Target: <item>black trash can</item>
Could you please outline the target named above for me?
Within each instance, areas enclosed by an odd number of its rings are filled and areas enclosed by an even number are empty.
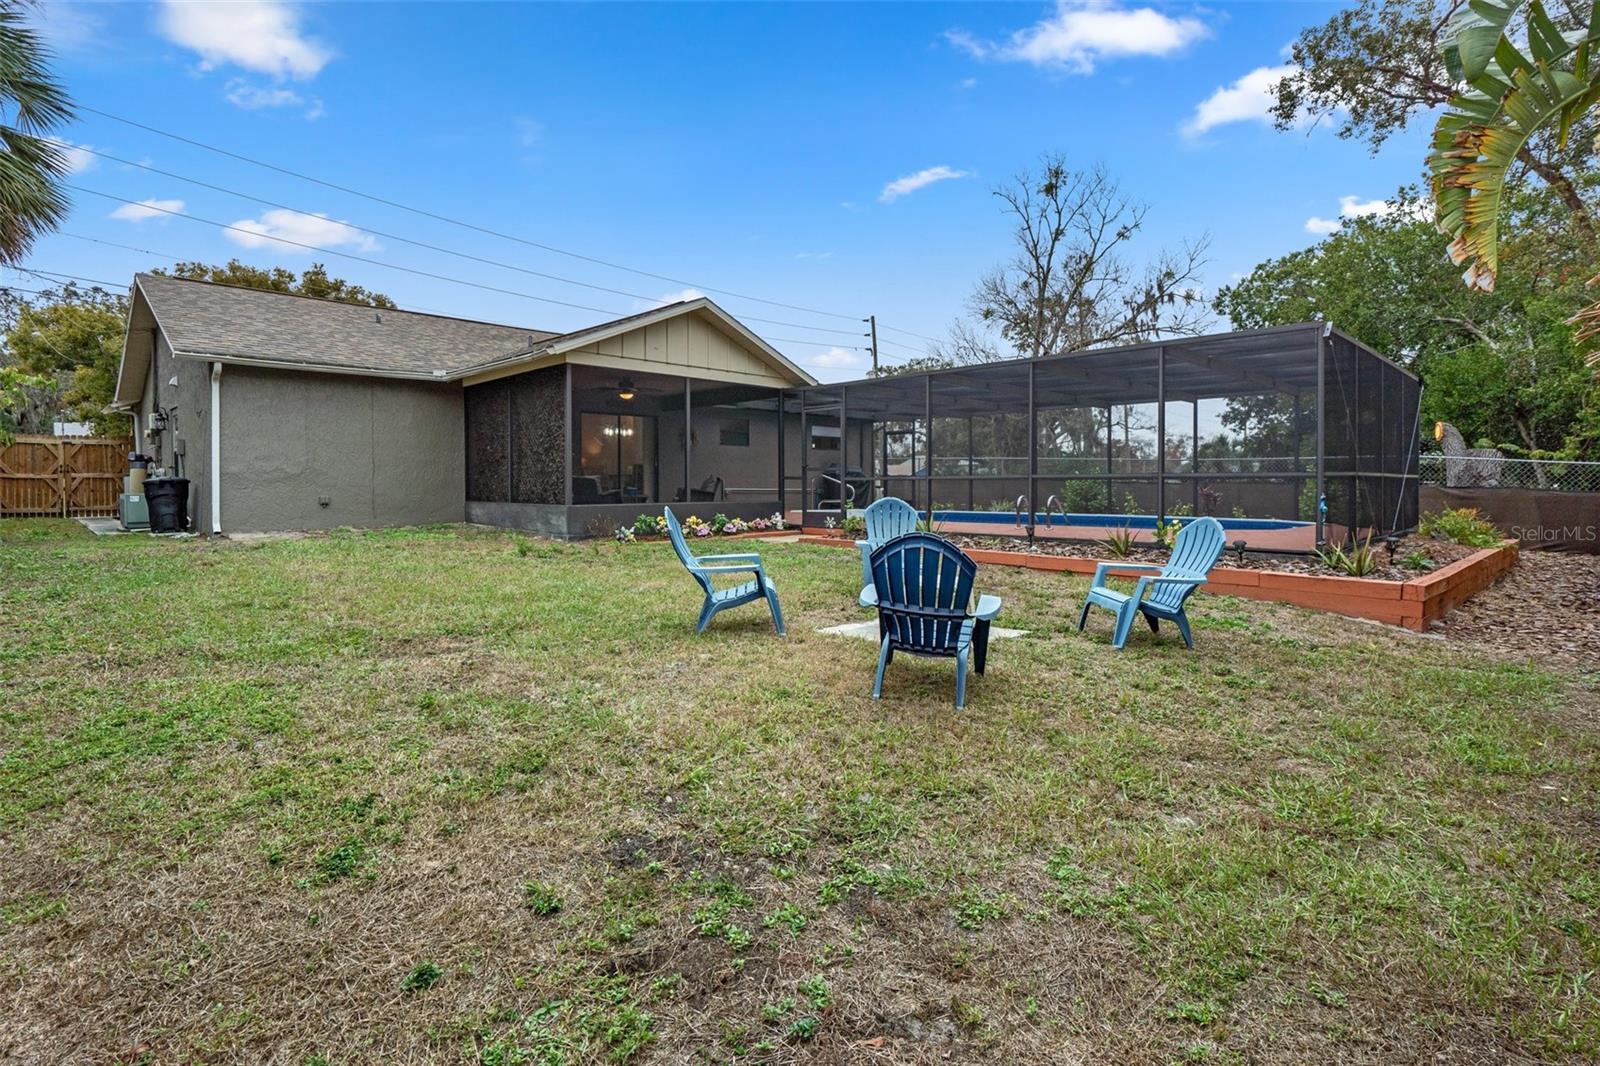
[[[188,526],[187,504],[190,481],[185,478],[151,478],[144,481],[144,491],[149,513],[150,531],[157,533],[172,533],[185,531]]]

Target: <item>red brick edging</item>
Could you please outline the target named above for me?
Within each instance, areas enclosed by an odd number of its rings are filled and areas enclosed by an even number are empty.
[[[1363,618],[1422,631],[1474,594],[1490,585],[1518,559],[1517,541],[1507,540],[1497,547],[1483,549],[1438,570],[1404,582],[1215,567],[1203,590],[1216,594],[1279,602],[1347,616]],[[967,552],[978,563],[1092,575],[1099,561],[1093,559],[987,549],[972,549]],[[823,531],[821,535],[805,534],[801,542],[854,549],[854,542]],[[1125,571],[1124,576],[1137,576],[1137,572]]]

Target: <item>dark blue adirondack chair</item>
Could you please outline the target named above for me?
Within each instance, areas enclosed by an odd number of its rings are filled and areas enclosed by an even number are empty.
[[[956,662],[956,709],[964,708],[969,660],[979,674],[984,673],[990,625],[1002,607],[999,597],[980,596],[975,609],[971,603],[977,564],[956,546],[933,534],[912,532],[886,542],[871,552],[870,563],[880,621],[881,645],[873,696],[880,699],[885,671],[897,650],[920,656],[955,658]]]
[[[1185,524],[1178,534],[1166,565],[1102,561],[1097,567],[1080,615],[1078,630],[1083,631],[1091,606],[1098,605],[1116,613],[1113,648],[1123,648],[1136,614],[1142,614],[1153,632],[1158,632],[1160,619],[1175,621],[1187,646],[1193,649],[1193,641],[1184,603],[1204,581],[1224,550],[1225,532],[1216,518],[1202,517]],[[1132,593],[1121,593],[1105,585],[1108,572],[1151,571],[1150,575],[1139,577]]]
[[[714,616],[720,611],[764,598],[769,605],[774,626],[779,635],[786,634],[777,592],[770,578],[766,575],[759,555],[752,553],[725,554],[696,557],[689,551],[678,520],[669,508],[663,509],[671,541],[682,563],[704,590],[705,600],[697,623],[696,634],[703,633]],[[719,591],[713,584],[713,575],[753,573],[754,579]]]
[[[916,531],[920,520],[918,512],[908,503],[895,497],[883,497],[871,504],[865,509],[866,538],[855,543],[862,556],[863,586],[859,601],[862,607],[875,607],[876,598],[871,571],[871,552],[889,540]]]

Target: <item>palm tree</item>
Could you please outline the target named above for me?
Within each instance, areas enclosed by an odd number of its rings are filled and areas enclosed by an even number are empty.
[[[71,171],[61,144],[50,137],[50,132],[73,117],[70,100],[45,66],[49,56],[36,31],[25,25],[21,4],[13,0],[0,0],[0,262],[16,263],[24,257],[38,236],[62,222],[70,206],[61,180]]]
[[[1579,18],[1564,28],[1549,17],[1541,0],[1478,0],[1456,14],[1442,50],[1448,72],[1457,85],[1464,85],[1437,123],[1429,157],[1438,226],[1451,240],[1449,251],[1469,285],[1491,292],[1497,276],[1501,201],[1509,171],[1522,147],[1541,130],[1554,129],[1563,148],[1574,124],[1600,100],[1600,5],[1588,6],[1586,26]],[[1600,332],[1600,306],[1597,302],[1573,319],[1583,337]],[[1513,38],[1512,24],[1524,7],[1525,42],[1520,45]],[[1600,352],[1589,359],[1600,370]]]

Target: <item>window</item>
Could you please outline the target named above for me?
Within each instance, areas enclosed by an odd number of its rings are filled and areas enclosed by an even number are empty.
[[[839,451],[841,434],[838,426],[827,426],[815,425],[810,428],[810,447],[812,451]]]
[[[719,440],[721,445],[732,447],[748,447],[750,443],[750,421],[746,419],[729,419],[720,422]]]

